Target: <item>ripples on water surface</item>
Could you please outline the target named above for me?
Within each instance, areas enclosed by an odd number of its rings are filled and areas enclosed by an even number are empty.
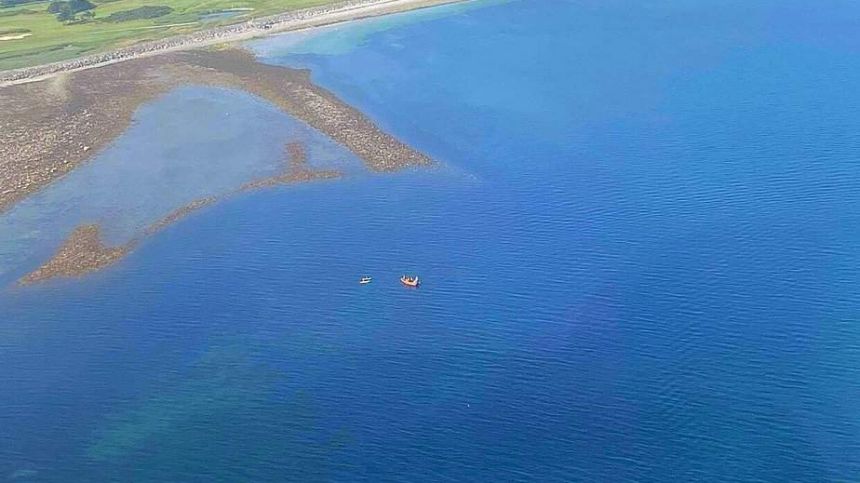
[[[326,31],[310,44],[286,37],[251,45],[269,62],[310,67],[315,78],[405,140],[442,160],[441,168],[381,177],[357,174],[337,182],[280,188],[246,195],[208,209],[157,235],[119,266],[81,281],[4,291],[0,329],[0,473],[38,481],[289,480],[806,481],[860,480],[860,336],[858,110],[860,8],[847,2],[600,2],[540,0],[481,4],[486,8],[454,9],[415,22],[394,20],[382,27],[361,23]],[[419,290],[403,290],[395,281],[402,272],[418,272],[427,283]],[[368,287],[354,283],[365,272],[376,278]]]

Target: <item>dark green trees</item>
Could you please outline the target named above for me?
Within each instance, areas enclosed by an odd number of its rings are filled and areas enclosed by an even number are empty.
[[[88,0],[55,0],[49,3],[48,12],[55,14],[58,20],[62,22],[69,22],[75,20],[76,14],[94,9],[95,5]],[[91,14],[86,16],[91,19],[95,14]]]

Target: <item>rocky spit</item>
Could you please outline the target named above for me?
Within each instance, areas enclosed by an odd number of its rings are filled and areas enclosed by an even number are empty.
[[[122,245],[111,247],[105,245],[101,239],[99,226],[94,224],[82,225],[75,229],[50,259],[34,271],[18,280],[20,285],[28,285],[42,282],[57,278],[67,278],[80,277],[100,270],[116,263],[137,247],[145,237],[153,235],[185,217],[216,203],[240,193],[282,185],[339,178],[342,173],[332,170],[314,170],[307,166],[306,147],[300,143],[288,143],[285,149],[284,169],[282,173],[251,182],[234,191],[219,197],[208,197],[196,200],[175,210],[143,230],[140,236]]]
[[[433,163],[431,159],[378,128],[372,121],[328,91],[312,83],[307,71],[263,64],[245,50],[230,48],[226,49],[173,52],[61,75],[47,80],[0,88],[0,214],[16,202],[67,173],[84,162],[124,132],[138,106],[180,85],[205,85],[243,90],[265,99],[289,114],[304,121],[355,153],[371,170],[383,172]]]

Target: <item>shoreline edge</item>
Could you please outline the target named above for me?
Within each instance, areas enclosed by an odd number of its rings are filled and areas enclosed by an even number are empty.
[[[8,86],[45,80],[61,74],[95,68],[130,60],[176,51],[187,50],[216,45],[239,42],[273,34],[332,25],[351,21],[472,0],[347,0],[334,4],[291,11],[228,25],[128,46],[64,61],[4,71],[0,71],[0,88]]]

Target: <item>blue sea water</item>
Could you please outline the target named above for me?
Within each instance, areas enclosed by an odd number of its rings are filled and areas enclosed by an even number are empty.
[[[237,196],[190,217],[152,238],[120,265],[85,279],[3,289],[0,302],[0,478],[29,481],[860,481],[860,113],[860,6],[848,1],[726,1],[524,0],[470,3],[251,43],[265,62],[310,68],[314,80],[365,112],[381,126],[440,161],[440,167],[379,176],[357,173],[336,182],[285,187]],[[273,133],[287,124],[264,109],[252,115]],[[416,291],[397,286],[403,272],[420,274],[426,284]],[[355,283],[363,273],[376,277],[369,287]]]

